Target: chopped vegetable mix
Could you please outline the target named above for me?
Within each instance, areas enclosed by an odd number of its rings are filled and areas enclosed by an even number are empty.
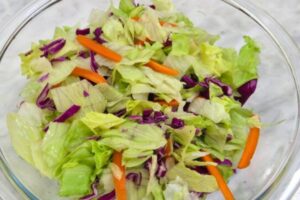
[[[91,13],[88,26],[83,27],[73,26],[56,28],[53,38],[32,44],[30,51],[20,55],[22,72],[29,80],[21,94],[24,101],[17,112],[8,114],[7,123],[13,146],[18,155],[37,169],[42,175],[59,182],[59,196],[85,200],[97,199],[102,200],[141,200],[189,200],[202,199],[214,192],[220,191],[226,200],[234,200],[234,193],[227,184],[236,170],[248,167],[254,155],[259,140],[261,123],[258,116],[244,106],[255,92],[258,82],[258,71],[260,47],[250,36],[244,36],[244,45],[238,50],[217,46],[219,37],[197,27],[184,15],[176,10],[171,0],[153,0],[152,5],[145,5],[129,0],[121,0],[118,7],[111,5],[105,13],[95,10]]]

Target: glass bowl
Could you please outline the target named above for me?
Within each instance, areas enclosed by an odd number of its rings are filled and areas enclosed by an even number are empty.
[[[288,35],[277,23],[277,22],[265,13],[248,2],[243,0],[174,0],[177,9],[189,16],[196,25],[202,27],[212,33],[221,35],[221,39],[218,44],[225,47],[240,47],[242,43],[242,35],[251,35],[262,44],[261,64],[259,73],[260,77],[257,92],[252,97],[246,106],[254,109],[260,116],[265,125],[262,131],[257,151],[250,167],[237,173],[230,181],[229,185],[237,200],[260,199],[289,199],[298,185],[299,180],[297,171],[300,161],[297,157],[299,142],[299,90],[296,79],[300,66],[299,51]],[[103,0],[90,0],[82,2],[81,0],[37,0],[25,8],[0,31],[0,133],[0,167],[15,189],[5,189],[11,186],[6,184],[3,190],[9,193],[9,199],[18,199],[22,198],[47,200],[60,199],[57,195],[57,183],[41,176],[37,171],[17,156],[11,145],[6,126],[6,116],[8,112],[16,111],[20,99],[19,94],[26,81],[21,75],[20,71],[18,54],[29,49],[31,42],[50,37],[56,26],[73,25],[80,23],[84,25],[87,21],[90,11],[95,8],[106,10],[111,1]],[[222,199],[221,195],[217,192],[211,195],[209,199]]]

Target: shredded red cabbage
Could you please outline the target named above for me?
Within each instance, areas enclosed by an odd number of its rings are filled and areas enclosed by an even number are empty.
[[[51,111],[55,111],[56,110],[55,105],[53,100],[48,97],[49,91],[50,91],[50,87],[48,83],[47,83],[39,95],[36,101],[36,105],[40,108],[43,109],[47,109]]]
[[[61,50],[65,45],[66,41],[65,39],[59,39],[57,40],[56,40],[40,48],[41,52],[42,50],[43,52],[42,58],[43,56],[47,57],[50,54],[54,54]]]
[[[84,29],[77,29],[76,31],[76,35],[86,35],[90,34],[90,28],[86,28]]]
[[[173,44],[171,39],[170,38],[169,36],[167,39],[163,44],[163,45],[165,48],[173,46],[171,45]]]
[[[213,160],[219,165],[227,166],[228,167],[232,167],[232,165],[233,165],[231,161],[227,159],[225,159],[222,161],[218,159]]]
[[[126,109],[122,109],[117,112],[113,114],[117,116],[117,117],[121,117],[126,114],[127,110]]]
[[[126,178],[127,180],[131,180],[133,182],[137,185],[139,186],[141,185],[142,177],[142,173],[140,172],[136,173],[131,173],[127,174]]]
[[[57,62],[63,62],[67,60],[69,60],[69,58],[64,56],[56,58],[50,60],[51,63],[53,64]]]
[[[210,174],[206,167],[202,166],[198,166],[194,168],[191,168],[201,174],[206,175]]]
[[[96,28],[94,32],[94,36],[95,34],[94,40],[101,44],[105,43],[106,41],[103,39],[102,38],[103,31],[102,28],[98,27],[100,28]]]
[[[158,160],[158,164],[157,169],[155,174],[157,176],[155,177],[162,178],[166,175],[167,171],[167,168],[164,160],[160,160],[159,162]]]
[[[114,190],[111,192],[106,194],[101,196],[101,197],[98,198],[98,200],[114,200],[115,198],[115,190]]]
[[[244,105],[252,94],[255,92],[257,85],[257,79],[252,79],[254,80],[251,80],[247,82],[238,88],[238,92],[239,92],[241,96],[239,97],[235,97],[236,100],[240,101],[242,105]]]
[[[83,197],[80,198],[80,200],[92,200],[98,196],[98,192],[97,188],[98,184],[99,183],[97,179],[96,180],[91,186],[92,192],[92,193]]]
[[[43,82],[49,78],[49,73],[44,74],[46,75],[41,76],[38,80],[38,82]]]
[[[154,122],[157,123],[165,121],[169,118],[161,112],[159,111],[155,111],[154,114]]]
[[[151,109],[145,109],[143,112],[143,119],[149,118],[153,112],[153,110]]]
[[[92,51],[90,51],[90,67],[92,71],[97,72],[97,70],[99,67],[99,66],[96,61],[95,58],[95,53]]]
[[[155,10],[156,8],[156,6],[154,5],[150,5],[149,7]]]
[[[185,75],[181,78],[181,81],[185,83],[184,88],[187,89],[195,87],[198,83],[198,82],[194,80],[191,76]]]
[[[86,91],[84,89],[83,94],[84,95],[82,96],[87,97],[91,95]]]
[[[177,143],[178,142],[173,142],[173,145],[174,149],[178,149],[181,148],[181,144]]]
[[[78,57],[84,58],[85,59],[89,57],[90,57],[90,53],[87,51],[81,51],[78,53]]]
[[[72,105],[72,106],[59,116],[53,121],[56,122],[60,123],[64,122],[68,119],[74,115],[79,111],[81,107],[77,105]]]
[[[184,127],[184,125],[185,125],[183,120],[177,118],[173,118],[171,123],[171,127],[175,129],[178,129]]]
[[[228,85],[215,78],[211,77],[208,77],[204,79],[204,82],[201,82],[198,84],[206,89],[200,93],[202,97],[209,99],[209,83],[213,83],[219,86],[222,90],[224,95],[228,96],[232,96],[233,92],[232,88]]]

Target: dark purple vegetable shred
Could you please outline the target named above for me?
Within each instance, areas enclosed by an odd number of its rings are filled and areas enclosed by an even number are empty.
[[[105,43],[106,42],[103,38],[102,40],[102,35],[103,33],[102,28],[98,27],[100,28],[96,28],[94,32],[94,36],[95,34],[94,40],[101,44]]]
[[[126,178],[127,180],[131,180],[133,182],[138,186],[140,186],[142,181],[142,173],[140,172],[136,173],[131,173],[127,174]]]
[[[171,127],[175,129],[178,129],[184,127],[184,125],[185,125],[183,120],[177,118],[173,118],[171,123]]]
[[[77,105],[72,105],[72,106],[59,116],[53,121],[56,122],[60,123],[64,122],[68,119],[74,115],[79,111],[81,107]]]
[[[54,58],[49,61],[53,64],[57,62],[63,62],[67,60],[69,60],[69,58],[64,56],[56,58]]]
[[[113,114],[117,116],[117,117],[121,117],[126,114],[127,110],[126,109],[122,109],[117,112]]]
[[[54,54],[58,52],[65,46],[66,40],[64,39],[58,39],[40,48],[41,52],[42,50],[43,52],[42,58],[43,56],[47,57],[49,55]]]
[[[92,51],[90,51],[90,66],[92,71],[97,72],[97,71],[99,67],[99,66],[96,61],[95,58],[95,53]]]
[[[83,94],[84,95],[82,96],[87,97],[91,95],[86,91],[84,89]]]
[[[76,35],[86,35],[90,34],[90,28],[86,28],[84,29],[77,29],[76,31]]]
[[[40,108],[43,109],[47,109],[51,111],[55,111],[56,110],[55,105],[52,99],[51,100],[48,96],[50,89],[50,87],[48,83],[47,83],[41,92],[36,101],[36,105]]]
[[[89,57],[90,57],[90,53],[87,51],[80,51],[78,54],[78,56],[85,59]]]
[[[99,182],[97,178],[96,181],[91,185],[92,193],[83,197],[80,198],[80,200],[92,200],[98,196],[98,192],[97,187]]]
[[[105,194],[98,198],[98,200],[115,200],[115,190],[112,191],[112,192]]]
[[[38,82],[43,82],[49,78],[49,73],[44,74],[46,75],[41,76],[38,80]]]
[[[257,79],[252,79],[254,80],[251,80],[247,82],[238,88],[238,91],[241,96],[239,97],[235,97],[236,100],[240,101],[241,104],[244,105],[252,94],[255,92],[257,85]]]

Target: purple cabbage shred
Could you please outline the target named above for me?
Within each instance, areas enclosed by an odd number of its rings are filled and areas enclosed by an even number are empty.
[[[131,180],[133,182],[138,186],[140,186],[142,181],[142,173],[140,172],[136,173],[131,173],[127,174],[126,178],[127,180]]]
[[[67,57],[61,56],[63,57],[60,57],[52,59],[51,60],[50,62],[53,64],[57,62],[63,62],[67,60],[69,60],[69,58]]]
[[[257,85],[257,79],[252,79],[254,80],[251,80],[247,82],[238,88],[238,91],[241,96],[239,97],[234,98],[239,101],[240,101],[241,104],[244,105],[252,94],[255,92]]]
[[[56,122],[60,123],[64,122],[68,119],[72,117],[74,115],[79,111],[81,107],[77,105],[72,105],[72,106],[59,116],[53,121]]]
[[[178,129],[184,127],[184,125],[185,125],[183,120],[177,118],[173,118],[171,123],[171,127],[175,129]]]
[[[89,57],[90,57],[90,53],[87,51],[81,51],[78,53],[78,57],[84,58],[85,59]]]
[[[41,76],[38,80],[38,82],[43,82],[49,78],[49,73],[44,74],[46,75]]]
[[[90,65],[91,69],[93,72],[97,72],[97,70],[99,67],[99,66],[96,61],[95,58],[95,53],[92,51],[90,51]]]
[[[103,39],[102,38],[103,31],[102,28],[98,27],[100,28],[96,28],[94,32],[94,37],[95,35],[94,40],[101,44],[105,43],[106,41]]]
[[[83,94],[84,95],[82,96],[87,97],[91,95],[86,91],[84,89]]]
[[[114,116],[121,117],[126,114],[127,110],[126,109],[122,109],[117,112],[113,114],[116,115]]]
[[[204,79],[204,82],[200,82],[199,85],[205,88],[205,90],[201,92],[201,96],[203,96],[205,98],[209,99],[209,84],[212,83],[218,85],[222,90],[224,94],[224,95],[228,96],[232,96],[233,92],[232,88],[228,85],[215,78],[212,77],[208,77]]]
[[[115,190],[114,190],[109,193],[105,194],[98,198],[98,200],[115,200]]]
[[[215,159],[215,162],[219,165],[230,167],[232,167],[232,165],[233,165],[231,161],[227,159],[225,159],[222,161],[218,159]]]
[[[86,35],[90,34],[90,28],[86,28],[84,29],[77,29],[76,31],[76,35]]]
[[[55,111],[56,110],[55,105],[53,100],[48,97],[49,91],[50,91],[50,87],[48,83],[47,83],[39,95],[36,101],[36,105],[40,108],[43,109],[47,109],[51,111]]]
[[[181,78],[181,81],[185,83],[184,88],[187,89],[195,87],[198,83],[198,82],[194,80],[191,76],[185,75]]]
[[[92,193],[83,197],[80,198],[80,200],[92,200],[98,196],[98,192],[97,188],[98,184],[99,183],[97,179],[96,180],[91,186],[92,192]]]
[[[44,54],[43,53],[42,58],[43,56],[47,57],[49,55],[54,54],[58,52],[65,46],[66,40],[64,39],[58,39],[40,48],[41,52],[42,50]]]

